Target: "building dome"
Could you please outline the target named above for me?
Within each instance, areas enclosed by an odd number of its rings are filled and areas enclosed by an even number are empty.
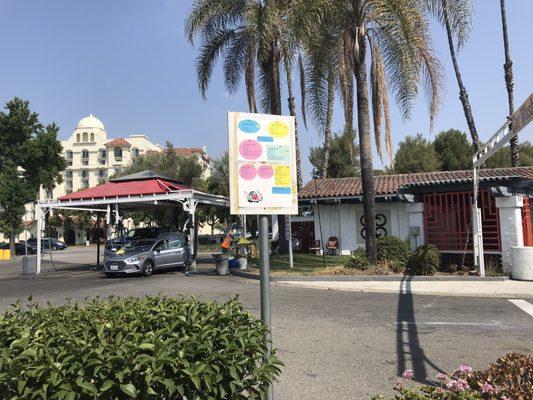
[[[79,122],[76,129],[86,129],[95,128],[103,130],[105,130],[104,125],[99,119],[90,114],[89,116],[82,119]]]

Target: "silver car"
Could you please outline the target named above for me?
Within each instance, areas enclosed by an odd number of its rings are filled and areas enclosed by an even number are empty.
[[[134,241],[127,243],[124,247],[113,254],[105,257],[103,272],[108,276],[113,276],[119,274],[141,274],[145,276],[150,276],[156,270],[178,267],[187,267],[189,264],[189,253],[184,236],[180,234],[166,234],[156,239],[143,239]]]

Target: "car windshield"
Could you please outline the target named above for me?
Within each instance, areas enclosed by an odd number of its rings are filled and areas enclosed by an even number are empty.
[[[147,251],[151,249],[152,247],[156,242],[155,240],[136,240],[125,244],[123,248],[126,251],[136,250],[143,251]]]

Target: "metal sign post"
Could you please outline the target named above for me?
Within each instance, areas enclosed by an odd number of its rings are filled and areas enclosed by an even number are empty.
[[[295,117],[249,113],[228,112],[229,162],[230,186],[230,213],[234,215],[259,215],[258,228],[259,232],[261,317],[270,330],[264,341],[268,357],[271,351],[271,319],[269,243],[269,215],[289,215],[298,213],[295,131]],[[273,389],[269,386],[268,399],[273,399]],[[289,243],[289,248],[292,254],[292,243]]]

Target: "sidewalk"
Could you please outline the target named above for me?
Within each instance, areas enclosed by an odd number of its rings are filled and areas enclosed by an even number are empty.
[[[507,280],[501,281],[416,281],[405,280],[401,282],[383,281],[277,281],[272,284],[279,285],[294,287],[310,288],[326,290],[350,291],[365,292],[388,293],[405,293],[446,296],[481,297],[526,298],[533,298],[533,282]]]

